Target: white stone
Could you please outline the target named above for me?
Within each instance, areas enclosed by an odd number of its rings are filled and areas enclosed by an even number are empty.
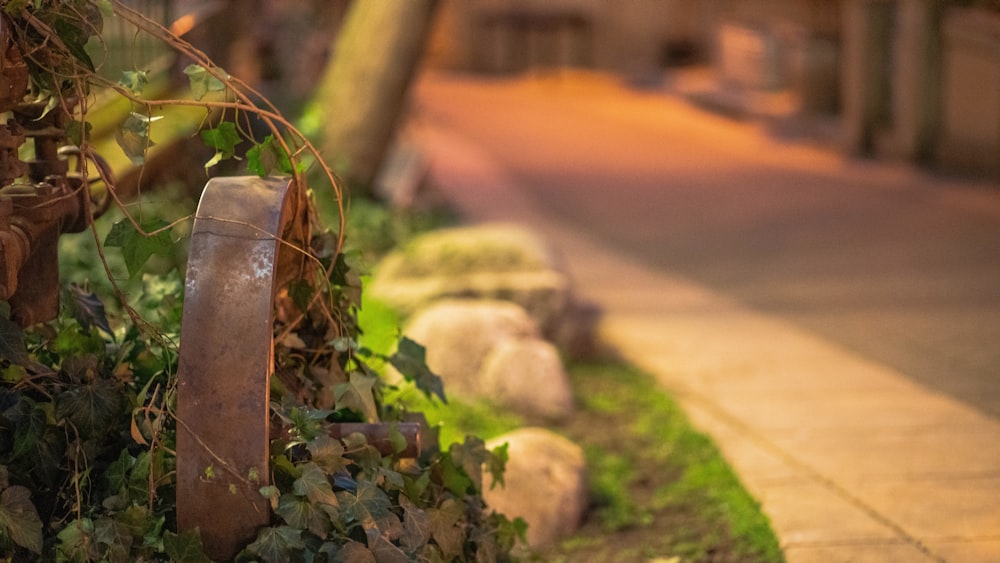
[[[525,308],[546,333],[556,328],[570,303],[570,284],[568,276],[558,268],[554,254],[534,233],[518,226],[503,224],[491,225],[445,229],[422,235],[388,256],[376,267],[374,276],[366,289],[371,295],[408,315],[436,299],[457,297],[497,299],[514,302]]]
[[[512,339],[497,343],[485,359],[481,369],[480,384],[495,400],[517,412],[531,416],[539,416],[555,421],[572,413],[574,406],[571,386],[558,351],[551,343],[537,339]]]
[[[499,343],[510,340],[539,337],[536,324],[519,305],[503,301],[454,299],[438,301],[419,311],[405,327],[404,334],[426,347],[427,353],[426,359],[429,368],[443,378],[446,394],[470,397],[488,396],[488,391],[481,385],[480,374],[484,360]]]
[[[505,486],[484,491],[484,499],[489,507],[512,518],[522,517],[528,524],[527,541],[529,546],[536,547],[550,544],[573,534],[578,527],[588,504],[586,465],[583,450],[575,443],[549,430],[532,427],[517,430],[490,441],[487,446],[492,449],[507,442],[509,458],[505,474]]]

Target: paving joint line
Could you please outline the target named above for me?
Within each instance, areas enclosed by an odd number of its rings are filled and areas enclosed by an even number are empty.
[[[855,496],[836,482],[805,463],[800,461],[782,448],[765,437],[728,412],[706,396],[671,378],[665,381],[660,377],[659,382],[683,399],[692,400],[757,444],[779,457],[786,463],[801,471],[808,477],[832,493],[846,501],[891,530],[900,538],[939,563],[947,563],[945,559],[934,552],[919,539],[909,533],[899,524]]]

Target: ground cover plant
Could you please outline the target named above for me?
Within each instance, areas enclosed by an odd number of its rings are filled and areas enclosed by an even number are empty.
[[[30,96],[47,110],[67,113],[66,137],[92,158],[88,109],[94,89],[112,90],[132,107],[114,137],[133,164],[143,164],[152,143],[150,131],[164,105],[201,108],[205,115],[199,136],[214,152],[205,169],[236,158],[240,144],[244,174],[289,174],[305,198],[305,166],[314,166],[314,176],[333,185],[339,214],[330,232],[314,222],[291,243],[308,264],[278,298],[286,313],[277,324],[272,421],[281,430],[272,442],[271,475],[248,475],[272,505],[272,520],[236,558],[240,561],[504,561],[523,526],[485,508],[480,493],[484,480],[502,480],[504,449],[486,450],[481,439],[471,436],[443,450],[429,447],[417,460],[379,453],[360,433],[332,439],[329,426],[342,421],[395,422],[407,416],[407,405],[386,397],[392,389],[370,365],[393,364],[423,396],[445,402],[441,381],[425,367],[420,345],[400,339],[391,355],[379,355],[358,345],[361,284],[344,250],[343,206],[332,175],[311,142],[251,87],[217,67],[200,52],[121,3],[107,0],[13,0],[0,3],[4,20],[30,70]],[[183,300],[184,235],[191,221],[191,209],[122,201],[104,170],[90,171],[101,176],[118,211],[95,223],[90,233],[67,238],[63,250],[64,292],[60,317],[23,330],[11,320],[7,304],[0,304],[0,561],[207,561],[197,530],[178,531],[174,506],[176,487],[176,399],[177,335]],[[117,82],[100,76],[85,44],[100,36],[102,18],[113,13],[184,52],[194,62],[183,71],[190,81],[190,97],[163,100],[143,97],[148,78],[142,69],[127,70]]]
[[[618,362],[606,361],[569,365],[569,374],[579,408],[568,420],[550,427],[585,448],[592,503],[582,526],[573,537],[533,554],[540,560],[559,562],[626,562],[641,561],[774,563],[784,561],[778,542],[757,502],[746,492],[710,439],[692,428],[677,405],[664,392],[656,390],[656,382],[646,374]],[[537,421],[525,420],[491,404],[483,403],[455,405],[447,410],[428,405],[425,412],[431,421],[442,425],[442,443],[459,439],[468,431],[489,438]]]

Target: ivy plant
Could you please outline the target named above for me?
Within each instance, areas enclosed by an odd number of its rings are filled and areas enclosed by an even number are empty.
[[[86,287],[66,285],[60,317],[23,331],[10,320],[7,304],[0,304],[0,561],[130,562],[135,561],[207,562],[198,531],[176,529],[175,421],[177,341],[183,290],[179,274],[147,280],[147,260],[178,250],[176,222],[149,213],[133,216],[110,184],[108,189],[123,216],[98,243],[98,259],[106,270],[117,308]],[[442,381],[427,368],[421,345],[403,338],[392,355],[379,355],[358,345],[361,279],[343,249],[344,219],[330,232],[314,226],[296,243],[310,264],[279,295],[272,416],[279,431],[271,447],[271,475],[261,476],[260,494],[270,502],[273,518],[239,554],[238,561],[505,561],[525,525],[489,510],[482,500],[483,487],[501,485],[506,449],[488,450],[481,439],[471,436],[444,449],[430,445],[417,460],[379,453],[361,433],[333,439],[330,425],[346,421],[397,423],[410,417],[405,405],[384,400],[389,389],[377,368],[392,365],[426,395],[446,401]],[[95,88],[115,91],[132,106],[115,137],[133,164],[144,165],[151,147],[150,128],[165,105],[203,107],[207,116],[199,137],[215,151],[206,168],[241,155],[251,174],[289,174],[304,190],[304,168],[315,165],[336,190],[335,178],[311,143],[250,86],[229,75],[197,50],[118,0],[0,0],[0,8],[30,71],[29,97],[51,110],[71,113],[67,135],[88,156],[87,96]],[[191,95],[176,99],[145,99],[148,76],[141,69],[126,71],[117,82],[100,77],[84,46],[101,35],[103,16],[113,14],[173,46],[194,61],[185,71]],[[156,298],[128,299],[106,258],[105,249],[116,249],[131,282],[155,285]],[[250,120],[261,123],[270,132],[259,139]],[[399,445],[402,435],[390,430],[390,438]],[[155,313],[157,325],[146,320],[147,313]]]

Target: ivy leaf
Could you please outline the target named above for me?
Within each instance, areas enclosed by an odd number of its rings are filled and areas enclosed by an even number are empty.
[[[203,549],[203,545],[199,530],[197,528],[177,534],[167,530],[163,532],[163,547],[166,554],[172,562],[179,563],[211,563],[211,559],[206,556]]]
[[[290,527],[302,530],[308,530],[322,539],[326,538],[330,525],[331,520],[326,512],[319,509],[307,499],[293,494],[285,494],[280,497],[275,511]]]
[[[86,43],[92,34],[90,30],[95,29],[99,31],[103,23],[88,21],[81,22],[78,18],[68,17],[60,17],[51,24],[52,28],[70,53],[91,72],[95,72],[95,68],[91,59],[85,48]],[[86,20],[86,14],[82,14]]]
[[[21,396],[16,404],[8,409],[3,413],[5,417],[15,424],[13,451],[13,460],[26,456],[32,456],[40,452],[39,445],[42,441],[47,427],[47,413],[43,406],[35,403],[26,397]]]
[[[449,561],[463,552],[464,534],[460,524],[464,514],[463,507],[454,499],[447,499],[442,503],[441,507],[428,509],[429,528],[431,536],[441,549],[443,553],[445,561]]]
[[[404,512],[403,524],[404,530],[400,540],[401,545],[406,548],[411,550],[415,550],[426,544],[430,537],[430,520],[428,514],[423,510],[418,507],[404,494],[399,494],[399,501],[400,505]]]
[[[30,499],[30,490],[22,486],[13,486],[3,490],[0,494],[0,535],[5,535],[18,545],[35,553],[41,553],[42,547],[42,523],[35,507]]]
[[[70,284],[68,292],[71,298],[68,304],[74,318],[85,329],[95,326],[113,338],[114,334],[107,318],[104,304],[94,292],[88,292],[76,284]]]
[[[344,409],[349,409],[364,416],[365,420],[372,421],[379,420],[372,387],[378,382],[378,377],[352,371],[349,382],[337,385],[334,392],[337,410]]]
[[[288,293],[296,307],[301,311],[307,311],[311,300],[315,292],[311,283],[305,279],[297,279],[289,283],[288,288]]]
[[[129,71],[123,71],[119,84],[128,90],[133,94],[140,95],[145,86],[148,84],[148,75],[147,71],[133,70]]]
[[[130,499],[136,503],[143,503],[148,501],[149,493],[150,455],[149,451],[145,450],[138,455],[133,465],[126,484],[127,493]]]
[[[116,418],[120,418],[125,411],[126,402],[124,392],[114,381],[98,380],[90,384],[72,386],[58,396],[56,402],[56,413],[59,418],[70,420],[84,438],[103,436],[114,424]]]
[[[110,518],[101,518],[94,521],[94,538],[102,547],[104,551],[103,559],[107,561],[125,561],[128,559],[130,546],[132,539],[130,532],[125,525]]]
[[[183,72],[189,77],[190,85],[193,97],[197,100],[201,100],[206,95],[210,92],[214,92],[221,91],[225,89],[224,83],[210,73],[206,68],[200,65],[192,64],[186,67]]]
[[[368,530],[367,537],[370,548],[378,563],[407,563],[413,561],[400,548],[394,545],[385,537],[374,530]]]
[[[235,146],[242,141],[234,123],[230,122],[221,122],[218,127],[201,131],[201,136],[206,145],[212,148],[216,149],[216,154],[205,164],[205,168],[209,168],[217,164],[222,160],[232,158],[235,153]]]
[[[4,316],[0,314],[0,358],[5,359],[13,363],[24,366],[32,363],[25,344],[24,335],[22,329],[15,323]]]
[[[472,481],[477,491],[482,491],[482,466],[490,461],[491,453],[485,448],[485,444],[482,439],[475,436],[466,436],[465,440],[461,445],[456,443],[452,444],[449,449],[449,453],[455,464],[462,468],[464,472]]]
[[[290,157],[275,139],[273,135],[268,135],[264,140],[247,151],[247,170],[262,177],[269,175],[276,170],[288,174],[292,174],[294,170]]]
[[[469,478],[461,468],[455,464],[450,455],[443,455],[439,462],[441,470],[441,480],[446,489],[459,496],[465,496],[474,485],[473,481]]]
[[[117,460],[109,465],[104,474],[106,480],[111,491],[117,491],[125,486],[126,482],[126,476],[133,465],[135,460],[129,453],[126,447],[121,452]]]
[[[165,515],[154,516],[151,510],[143,505],[132,504],[116,515],[116,520],[126,527],[135,539],[141,538],[145,546],[162,543],[164,534],[163,527],[166,519]]]
[[[116,140],[118,144],[129,158],[133,165],[140,166],[144,164],[147,150],[155,145],[149,136],[150,124],[161,119],[163,116],[152,117],[132,112],[116,132]]]
[[[93,127],[91,123],[77,120],[72,120],[67,123],[65,133],[67,138],[71,144],[81,147],[85,139],[90,138],[92,129]]]
[[[246,551],[250,554],[258,556],[267,563],[284,563],[292,559],[293,552],[305,548],[301,536],[301,530],[287,526],[268,527],[259,532],[256,540],[246,547]]]
[[[350,540],[341,546],[337,546],[331,543],[326,543],[321,547],[320,552],[334,557],[329,558],[330,561],[336,561],[340,563],[376,563],[376,559],[373,553],[368,547],[361,543],[353,540]]]
[[[326,474],[333,474],[344,468],[347,462],[343,456],[345,450],[341,441],[333,438],[328,435],[321,435],[306,443],[306,449],[310,454],[312,462],[320,467]]]
[[[391,501],[384,491],[369,481],[360,481],[356,493],[341,491],[336,493],[344,517],[349,521],[356,522],[366,529],[378,528],[377,521],[389,512],[391,505]]]
[[[337,506],[338,503],[326,474],[316,463],[307,463],[300,466],[301,475],[293,484],[293,491],[298,495],[306,497],[310,501],[316,503],[320,503]]]
[[[4,7],[6,14],[12,17],[16,17],[20,15],[22,11],[32,4],[32,0],[9,0]]]
[[[161,231],[153,235],[147,236],[137,231],[132,223],[126,218],[114,223],[103,244],[108,247],[120,247],[130,278],[135,278],[149,258],[154,254],[169,255],[173,249],[175,245],[168,231]],[[164,227],[168,224],[160,219],[154,219],[141,226],[145,232],[154,232]]]
[[[429,398],[436,394],[442,402],[447,403],[442,379],[431,371],[426,363],[426,350],[424,346],[404,336],[399,342],[396,351],[389,359],[390,364],[403,375],[405,379],[414,383]]]
[[[508,448],[510,443],[505,443],[488,452],[487,460],[485,464],[488,471],[492,477],[491,490],[498,484],[504,487],[504,475],[506,468],[506,464],[509,459]]]
[[[97,543],[94,538],[94,525],[92,520],[87,517],[70,522],[57,536],[59,541],[58,550],[68,561],[96,561],[102,557],[97,548]]]

